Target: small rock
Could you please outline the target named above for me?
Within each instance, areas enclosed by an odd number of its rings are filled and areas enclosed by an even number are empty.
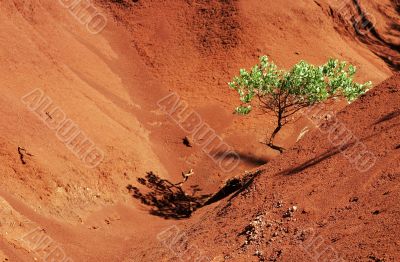
[[[263,255],[263,252],[258,250],[256,250],[255,254],[256,256]]]
[[[283,206],[283,201],[281,200],[279,200],[275,205],[276,208],[279,208]]]
[[[375,262],[383,262],[386,261],[382,258],[377,257],[374,255],[369,255],[368,258]]]
[[[185,136],[182,141],[183,141],[183,144],[188,147],[192,147],[192,144],[190,140],[187,136]]]
[[[290,218],[292,216],[292,212],[288,211],[287,211],[283,214],[283,218]]]
[[[351,197],[349,201],[350,202],[358,202],[359,198],[357,197]]]
[[[374,215],[376,215],[380,214],[380,211],[378,210],[376,210],[371,213]]]
[[[288,218],[292,217],[294,212],[296,212],[298,208],[297,206],[292,206],[294,207],[290,207],[283,215],[283,218]]]

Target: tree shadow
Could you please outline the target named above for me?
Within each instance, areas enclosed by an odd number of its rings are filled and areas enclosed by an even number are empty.
[[[309,160],[298,166],[293,168],[287,169],[279,173],[279,175],[293,175],[301,172],[308,168],[318,164],[319,163],[337,154],[343,150],[345,149],[343,148],[331,148],[333,149],[328,150],[322,154],[314,158]],[[348,146],[349,145],[345,146],[348,147]]]
[[[393,129],[399,129],[400,124],[396,123],[388,127],[377,132],[374,132],[369,135],[362,138],[359,138],[354,141],[349,142],[343,145],[338,145],[340,146],[333,147],[326,151],[322,154],[314,158],[309,160],[298,166],[293,168],[287,169],[277,174],[280,175],[293,175],[301,172],[308,168],[313,166],[339,153],[345,152],[346,150],[355,145],[359,142],[365,143],[369,140],[374,139],[381,133],[388,132]],[[377,121],[375,124],[392,119],[400,115],[400,110],[398,110],[388,114]],[[400,149],[400,144],[394,148],[396,149]]]
[[[148,172],[145,178],[137,178],[138,183],[148,188],[148,192],[144,193],[139,188],[132,185],[128,185],[127,188],[134,198],[138,199],[141,203],[150,207],[150,214],[168,219],[182,219],[189,218],[195,210],[203,206],[206,201],[211,195],[197,194],[202,190],[196,185],[190,187],[191,193],[189,194],[184,191],[181,187],[182,183],[175,184],[165,179],[160,178],[160,177],[152,172]]]
[[[226,154],[225,150],[221,152],[219,152],[214,155],[217,158],[223,157],[227,159],[233,158],[235,159],[239,157],[240,160],[249,164],[257,166],[266,164],[270,160],[260,157],[254,156],[254,155],[237,152],[233,152]]]

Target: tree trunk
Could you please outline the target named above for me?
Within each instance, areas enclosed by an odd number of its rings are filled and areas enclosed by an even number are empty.
[[[273,132],[269,140],[268,144],[273,144],[273,141],[278,132],[281,130],[282,126],[280,122],[279,121],[278,125]]]
[[[283,152],[284,148],[274,145],[273,140],[274,142],[275,137],[277,134],[281,129],[283,127],[282,122],[282,112],[279,112],[278,115],[278,124],[277,126],[271,135],[271,136],[267,145],[273,149],[279,151],[281,153]]]

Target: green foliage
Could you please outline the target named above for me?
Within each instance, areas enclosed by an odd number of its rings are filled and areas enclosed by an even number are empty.
[[[322,66],[315,66],[304,61],[297,63],[291,70],[287,71],[279,69],[274,63],[269,61],[267,56],[261,56],[259,64],[255,65],[249,72],[244,69],[240,69],[240,75],[233,78],[233,81],[229,83],[230,87],[238,92],[242,104],[236,108],[236,113],[245,115],[251,112],[254,98],[257,98],[258,104],[263,111],[274,113],[277,118],[277,126],[269,140],[268,145],[282,152],[282,148],[273,145],[273,140],[275,136],[281,129],[284,125],[294,118],[295,114],[302,109],[327,100],[329,99],[343,97],[350,102],[366,92],[371,87],[371,82],[360,84],[353,81],[356,70],[355,66],[332,59]]]
[[[275,112],[285,109],[285,106],[291,105],[296,108],[309,106],[335,97],[344,97],[350,102],[366,92],[371,85],[371,82],[360,84],[353,81],[353,77],[356,72],[356,68],[352,65],[347,66],[347,63],[332,59],[322,66],[315,66],[302,60],[289,71],[280,70],[274,63],[269,61],[267,56],[260,57],[260,64],[256,65],[249,72],[241,68],[240,75],[235,77],[229,84],[231,88],[236,90],[239,94],[242,105],[236,108],[236,112],[240,114],[248,114],[252,108],[251,103],[255,97],[259,98],[267,108]]]

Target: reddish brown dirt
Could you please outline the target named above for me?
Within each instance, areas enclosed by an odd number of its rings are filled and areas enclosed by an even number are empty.
[[[107,16],[107,26],[100,34],[92,35],[59,1],[41,0],[0,0],[0,83],[3,88],[0,104],[0,171],[2,178],[0,189],[0,261],[24,261],[41,260],[46,252],[38,253],[22,239],[32,229],[39,228],[74,261],[158,261],[177,260],[163,247],[158,246],[156,235],[168,226],[177,225],[182,229],[187,228],[191,239],[212,256],[219,256],[224,252],[239,261],[251,255],[248,250],[242,254],[237,253],[237,237],[233,236],[255,213],[264,198],[267,206],[276,201],[267,194],[270,187],[287,204],[296,200],[300,208],[310,208],[303,222],[312,226],[324,219],[322,211],[314,213],[314,206],[328,212],[333,207],[322,192],[330,192],[332,184],[318,177],[306,181],[301,175],[275,177],[270,181],[265,173],[259,179],[256,190],[251,191],[252,205],[240,195],[227,213],[214,223],[208,220],[215,217],[214,205],[201,209],[189,220],[175,221],[149,215],[148,210],[133,200],[126,187],[150,170],[172,181],[180,181],[182,172],[192,168],[196,171],[187,186],[198,185],[206,193],[215,192],[227,179],[271,161],[271,166],[294,167],[321,151],[326,140],[314,147],[303,141],[297,155],[291,151],[273,160],[278,154],[260,143],[273,128],[273,118],[257,113],[244,117],[233,116],[232,110],[238,103],[237,95],[228,89],[227,84],[240,68],[253,66],[259,55],[266,54],[286,69],[301,59],[318,64],[332,57],[348,60],[359,67],[358,81],[372,80],[375,85],[389,77],[398,67],[398,5],[393,1],[362,1],[361,6],[377,18],[376,34],[357,36],[333,4],[326,1],[293,2],[245,0],[209,1],[188,0],[184,1],[110,1],[94,0],[95,8]],[[238,166],[233,172],[224,172],[197,146],[189,148],[182,145],[182,138],[187,134],[158,109],[157,100],[174,91],[228,144],[242,157]],[[87,168],[45,124],[21,102],[21,97],[38,87],[53,100],[53,108],[59,108],[81,128],[105,154],[104,161],[94,169]],[[368,136],[361,124],[354,126],[356,119],[361,122],[390,113],[396,100],[377,90],[376,101],[388,105],[377,108],[371,102],[352,104],[352,122],[342,113],[343,119],[363,137]],[[284,129],[277,142],[287,147],[292,146],[306,122],[301,121]],[[347,197],[359,182],[355,175],[331,178],[339,184],[355,182],[353,187],[343,187],[340,196]],[[359,195],[359,204],[366,203],[364,208],[375,208],[367,185]],[[342,236],[349,218],[336,215],[338,235]],[[317,192],[309,202],[301,202],[301,193],[314,188]],[[366,251],[355,253],[363,256],[373,248],[368,235],[362,234]],[[369,118],[355,117],[356,106],[364,106]],[[350,240],[348,248],[336,247],[346,256],[352,251],[354,238],[345,238]],[[395,252],[392,246],[381,245],[375,249],[379,257],[386,250]],[[384,234],[383,224],[373,235],[380,241],[387,241],[378,234]],[[19,147],[26,149],[23,164],[18,151]],[[378,138],[368,142],[373,149],[381,142]],[[375,181],[372,177],[370,182],[385,183],[394,178],[390,177]],[[334,224],[320,232],[328,237]],[[40,114],[45,119],[51,117],[49,108]],[[227,240],[220,231],[227,228]],[[304,141],[317,136],[314,131]],[[395,162],[382,162],[379,166],[388,165]],[[386,226],[394,226],[389,217]],[[291,189],[295,198],[288,197]],[[289,247],[286,241],[281,249]],[[375,127],[380,129],[386,122]]]
[[[336,257],[337,261],[396,261],[400,260],[399,226],[397,222],[400,208],[398,201],[400,190],[399,174],[400,170],[399,132],[400,118],[400,74],[397,74],[336,115],[338,122],[349,131],[376,157],[376,163],[367,172],[360,172],[352,162],[353,158],[347,158],[343,152],[351,152],[338,150],[334,143],[340,144],[340,139],[332,140],[335,136],[344,137],[343,133],[339,133],[342,128],[335,128],[333,120],[323,123],[321,130],[317,129],[313,131],[291,149],[269,163],[259,168],[263,172],[238,195],[201,211],[185,229],[190,244],[198,246],[205,255],[216,261],[260,261],[259,257],[255,256],[257,251],[262,252],[266,260],[287,261],[327,261]],[[258,217],[266,224],[255,228],[252,241],[245,245],[246,235],[241,234],[245,230],[252,232],[247,226]],[[297,209],[290,218],[284,218],[285,212],[295,205]],[[187,253],[179,253],[184,258]],[[177,244],[172,243],[178,251]],[[170,243],[172,237],[165,242]],[[178,244],[181,239],[177,236]]]

